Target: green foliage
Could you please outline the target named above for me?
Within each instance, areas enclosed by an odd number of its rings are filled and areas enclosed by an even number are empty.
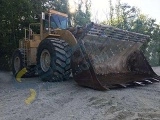
[[[71,14],[72,13],[69,13],[71,17],[71,19],[70,19],[73,26],[79,25],[80,26],[86,25],[86,24],[90,22],[91,12],[90,14],[91,0],[85,0],[85,2],[82,1],[84,0],[79,0],[76,6],[78,6],[76,8],[76,12]]]
[[[1,69],[6,69],[9,61],[12,54],[12,52],[18,45],[18,40],[23,37],[23,28],[29,23],[30,19],[30,11],[31,9],[30,4],[28,0],[11,0],[13,1],[6,0],[2,0],[0,4],[0,15],[1,13],[0,22],[0,27],[1,25],[0,32],[0,60],[1,65],[0,66],[2,66]],[[3,68],[4,67],[6,68]]]
[[[46,2],[45,7],[47,9],[53,9],[67,14],[69,13],[68,5],[69,7],[68,2],[68,0],[48,0],[48,2]]]
[[[79,10],[76,14],[74,18],[75,25],[79,25],[82,26],[90,22],[90,16],[91,16],[89,12],[88,11],[85,13],[81,10]]]
[[[121,4],[120,0],[118,0],[117,5],[115,6],[113,6],[111,0],[109,1],[110,5],[110,9],[109,19],[108,21],[104,21],[103,24],[107,24],[123,29],[130,31],[131,31],[148,35],[150,36],[150,40],[145,44],[142,46],[142,50],[152,66],[155,66],[160,65],[160,40],[159,42],[160,34],[160,26],[157,24],[155,19],[149,18],[146,15],[142,14],[141,13],[139,9],[133,6],[126,4],[125,3]]]

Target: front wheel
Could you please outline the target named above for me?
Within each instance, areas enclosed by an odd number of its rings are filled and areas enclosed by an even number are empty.
[[[63,40],[55,38],[51,39],[46,39],[42,41],[39,45],[37,52],[37,63],[38,73],[40,77],[43,81],[61,81],[69,79],[70,74],[71,72],[70,68],[71,60],[71,49],[69,45]]]

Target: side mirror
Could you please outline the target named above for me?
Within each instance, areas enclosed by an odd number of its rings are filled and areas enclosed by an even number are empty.
[[[41,16],[42,20],[45,20],[45,13],[43,11]]]

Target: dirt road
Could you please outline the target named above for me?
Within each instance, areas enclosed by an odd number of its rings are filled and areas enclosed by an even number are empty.
[[[45,83],[38,79],[40,78],[30,78],[22,79],[21,83],[18,82],[13,78],[11,73],[7,72],[0,72],[0,120],[160,120],[160,83],[156,83],[142,87],[138,87],[112,90],[108,91],[96,91],[91,89],[85,88],[79,86],[72,80],[67,81],[63,82],[49,83],[47,82]],[[25,101],[30,95],[30,89],[34,89],[37,94],[35,100],[31,104],[27,105]],[[157,67],[153,69],[160,75],[160,68]]]

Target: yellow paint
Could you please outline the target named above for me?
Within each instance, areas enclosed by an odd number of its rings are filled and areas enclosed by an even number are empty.
[[[23,82],[21,80],[21,77],[28,71],[26,70],[28,69],[24,68],[18,72],[16,76],[16,80],[19,82]]]
[[[36,91],[34,89],[30,89],[30,95],[25,101],[25,102],[27,105],[30,104],[35,100],[36,96]]]

